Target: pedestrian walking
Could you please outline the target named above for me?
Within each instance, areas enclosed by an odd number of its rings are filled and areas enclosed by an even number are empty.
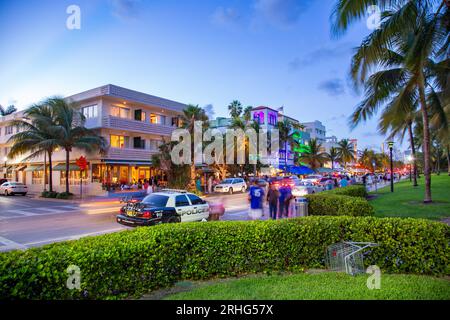
[[[284,185],[279,189],[280,196],[279,197],[279,218],[287,217],[288,215],[288,205],[287,201],[289,198],[291,194],[290,186]]]
[[[269,205],[269,215],[270,219],[274,219],[274,221],[277,217],[278,203],[279,196],[280,194],[279,192],[274,184],[270,184],[269,189],[267,195],[267,201]]]
[[[211,194],[212,194],[212,192],[213,178],[211,174],[208,179],[208,183],[207,181],[208,187],[207,185],[208,189],[208,193]]]
[[[249,192],[249,196],[250,208],[249,215],[250,219],[255,220],[261,218],[263,214],[263,208],[264,190],[258,185],[256,181],[255,181],[253,185],[250,187]]]

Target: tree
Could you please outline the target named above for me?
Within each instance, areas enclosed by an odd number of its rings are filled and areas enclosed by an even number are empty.
[[[374,151],[367,148],[365,148],[362,153],[359,159],[359,163],[366,168],[370,169],[373,173],[375,171],[376,167],[376,156]],[[375,166],[374,164],[375,162]]]
[[[197,105],[189,104],[183,111],[183,115],[181,116],[182,128],[188,130],[191,136],[191,145],[194,146],[194,126],[196,121],[202,121],[203,125],[202,129],[205,129],[208,125],[208,117],[203,109]],[[195,188],[196,169],[196,165],[194,159],[194,155],[193,151],[191,155],[190,174],[190,182],[191,188]]]
[[[244,120],[248,123],[250,123],[251,119],[251,112],[253,108],[252,106],[248,106],[244,108],[243,112]]]
[[[13,105],[11,105],[6,108],[4,108],[4,107],[0,105],[0,115],[2,116],[6,116],[13,113],[17,111],[16,107]]]
[[[440,12],[444,6],[444,1],[440,2],[437,11],[433,12],[434,7],[431,1],[393,1],[379,0],[370,2],[380,6],[383,11],[380,27],[365,38],[353,58],[351,74],[355,84],[364,84],[368,82],[367,73],[380,66],[391,65],[395,62],[400,64],[400,68],[391,72],[381,74],[375,77],[371,76],[372,81],[377,81],[381,75],[385,76],[382,80],[390,86],[374,86],[378,97],[374,103],[367,91],[365,100],[357,109],[361,109],[366,105],[370,107],[365,110],[366,116],[371,116],[384,101],[389,98],[393,87],[398,83],[409,92],[416,92],[418,99],[422,118],[425,185],[425,192],[424,203],[431,203],[430,140],[430,131],[428,109],[426,99],[426,89],[430,87],[444,88],[447,81],[448,67],[446,62],[436,63],[433,59],[444,55],[448,49],[448,8],[445,14]],[[335,20],[333,33],[338,34],[346,29],[351,22],[361,18],[369,3],[367,0],[339,0],[333,14]],[[399,63],[399,58],[396,54],[396,49],[400,49],[403,54],[404,60]]]
[[[326,155],[329,161],[331,162],[332,170],[334,170],[334,162],[338,160],[339,158],[339,153],[337,148],[333,147],[331,147],[329,152]]]
[[[65,183],[66,193],[69,193],[69,180],[70,154],[74,148],[80,149],[89,152],[100,151],[101,153],[105,152],[107,148],[107,144],[105,139],[97,134],[93,131],[84,127],[85,119],[84,115],[72,104],[60,97],[55,97],[47,99],[46,104],[51,108],[52,108],[55,115],[55,124],[49,130],[51,131],[57,145],[64,149],[66,154],[65,165]]]
[[[8,143],[13,144],[8,154],[9,159],[17,156],[29,153],[29,155],[23,160],[27,161],[37,157],[42,156],[45,152],[48,156],[49,176],[49,191],[53,192],[52,173],[52,157],[53,153],[58,146],[57,141],[54,136],[54,133],[52,129],[55,125],[55,117],[54,110],[45,102],[33,105],[24,112],[25,120],[16,120],[12,122],[12,125],[17,127],[19,132],[9,138]],[[44,181],[46,178],[47,168],[44,166]]]
[[[228,106],[228,109],[232,118],[237,118],[241,116],[243,109],[241,102],[237,100],[233,100]]]
[[[353,160],[354,158],[354,151],[353,146],[349,141],[348,139],[344,139],[338,142],[338,144],[337,148],[336,148],[338,152],[338,157],[343,164],[345,169],[347,168],[347,163]]]
[[[329,158],[327,153],[321,151],[322,145],[317,139],[311,139],[309,144],[310,150],[310,152],[308,153],[303,154],[300,158],[301,161],[303,161],[309,165],[311,169],[315,170],[318,168],[322,167],[322,166],[328,159]]]

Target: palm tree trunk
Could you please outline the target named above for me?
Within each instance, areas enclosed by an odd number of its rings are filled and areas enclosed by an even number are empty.
[[[49,191],[52,192],[53,192],[52,174],[52,153],[50,150],[48,153],[49,175],[49,180],[48,178],[49,186]]]
[[[196,185],[195,180],[195,174],[196,170],[195,163],[192,163],[190,167],[190,173],[191,187],[194,188],[195,188]]]
[[[411,151],[413,159],[413,186],[418,186],[417,181],[417,164],[415,147],[413,133],[412,125],[412,121],[409,121],[408,125],[408,129],[410,138]]]
[[[418,87],[419,91],[419,97],[420,103],[423,122],[423,143],[424,165],[425,187],[425,194],[424,203],[432,203],[431,186],[431,178],[430,155],[430,137],[429,120],[426,102],[425,92],[424,76],[422,72],[419,77],[419,83]]]
[[[68,149],[66,149],[66,172],[65,182],[66,188],[66,193],[69,193],[69,168],[70,150]]]
[[[287,174],[287,163],[288,159],[287,146],[287,140],[285,140],[285,174]]]

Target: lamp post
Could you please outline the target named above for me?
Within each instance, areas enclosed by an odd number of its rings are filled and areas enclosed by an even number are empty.
[[[393,147],[394,143],[393,141],[389,141],[388,144],[390,152],[390,170],[391,170],[390,174],[391,192],[394,192],[394,188],[393,173]]]
[[[3,160],[4,160],[4,177],[6,180],[7,176],[7,156],[5,156]]]

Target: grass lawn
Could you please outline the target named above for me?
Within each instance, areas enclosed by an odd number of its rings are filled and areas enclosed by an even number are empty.
[[[368,289],[366,283],[369,275],[361,275],[353,277],[344,273],[322,272],[318,273],[307,273],[280,275],[259,275],[236,279],[218,280],[197,285],[189,286],[186,282],[179,284],[179,291],[185,291],[165,296],[164,299],[173,300],[184,300],[188,299],[197,300],[242,300],[246,299],[255,300],[262,300],[266,299],[273,300],[315,300],[332,299],[345,300],[350,299],[365,300],[384,299],[445,300],[450,300],[450,281],[447,279],[413,275],[395,275],[381,274],[381,289]]]
[[[424,175],[418,181],[419,187],[413,187],[409,180],[400,182],[394,185],[394,193],[391,193],[389,186],[370,193],[372,195],[377,195],[377,197],[369,202],[375,207],[375,216],[380,217],[404,217],[423,218],[437,220],[450,216],[450,177],[446,174],[441,174],[440,176],[432,175],[432,195],[433,203],[429,204],[423,204],[424,192]]]

